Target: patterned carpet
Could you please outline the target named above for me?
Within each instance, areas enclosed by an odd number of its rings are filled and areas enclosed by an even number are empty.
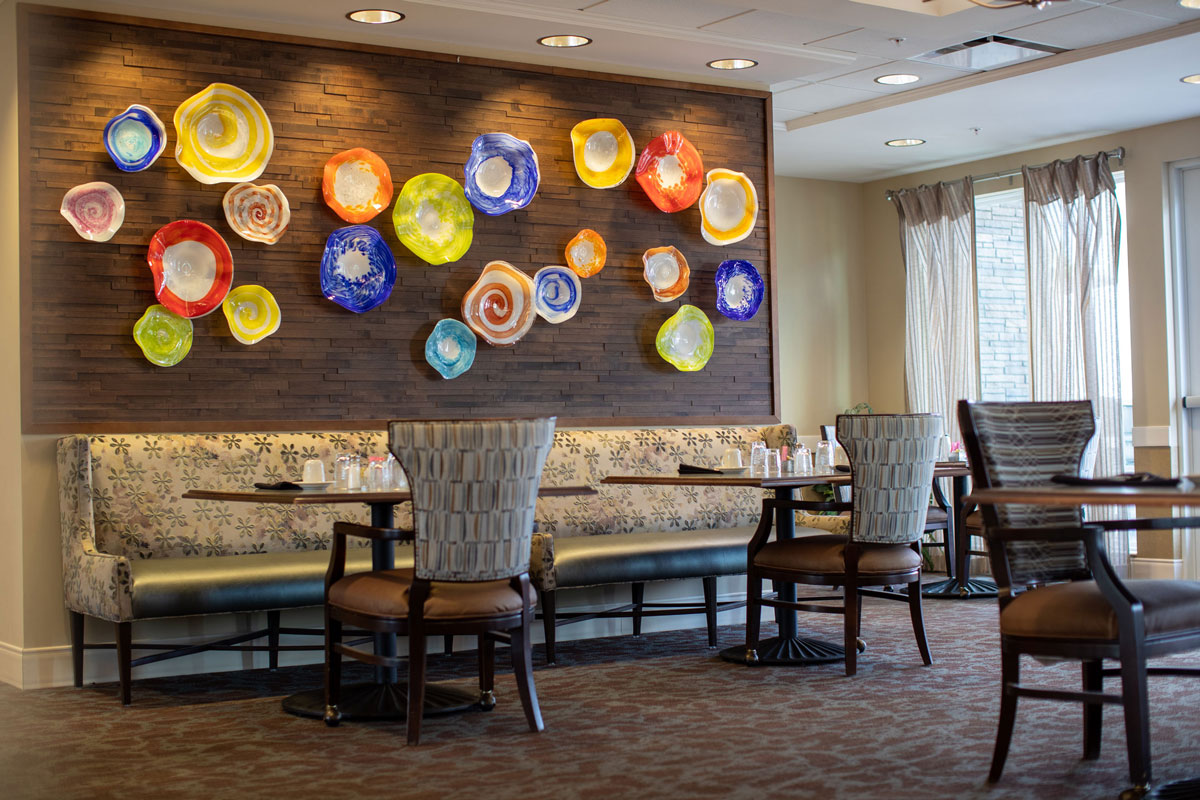
[[[1022,700],[1005,776],[995,788],[985,784],[998,706],[998,656],[994,600],[926,602],[934,666],[922,668],[903,604],[868,600],[862,633],[870,648],[860,657],[857,677],[845,678],[840,665],[752,669],[722,662],[706,648],[703,630],[563,643],[558,667],[537,669],[536,679],[547,728],[541,735],[528,732],[502,652],[495,711],[429,719],[424,723],[421,747],[405,746],[403,723],[344,724],[337,730],[281,712],[280,697],[321,683],[319,666],[135,681],[133,707],[120,708],[113,685],[24,691],[0,685],[0,796],[7,798],[287,798],[380,796],[410,798],[971,798],[1115,798],[1125,784],[1127,769],[1120,709],[1107,707],[1102,760],[1081,762],[1081,712],[1076,705]],[[1159,782],[1200,775],[1200,681],[1166,677],[1152,680],[1153,758]],[[470,688],[474,672],[473,653],[430,657],[430,675]],[[1080,673],[1074,665],[1038,666],[1029,661],[1025,674],[1075,687]],[[803,629],[836,641],[840,632],[837,616],[802,614]],[[722,627],[722,647],[740,642],[742,628]]]

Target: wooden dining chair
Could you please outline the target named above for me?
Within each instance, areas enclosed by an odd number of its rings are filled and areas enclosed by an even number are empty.
[[[1083,702],[1083,759],[1099,759],[1103,703],[1123,706],[1132,791],[1121,796],[1140,797],[1148,791],[1151,779],[1148,674],[1200,674],[1200,670],[1185,668],[1148,668],[1146,659],[1200,647],[1200,583],[1175,580],[1121,580],[1106,556],[1103,537],[1106,524],[1084,524],[1080,508],[1025,505],[981,505],[994,577],[999,588],[1002,688],[999,725],[988,781],[999,781],[1012,738],[1018,697]],[[981,403],[959,402],[958,411],[975,487],[982,489],[1046,484],[1056,474],[1078,475],[1084,451],[1095,430],[1091,402]],[[1081,661],[1082,692],[1029,686],[1020,681],[1021,655]],[[1120,675],[1121,693],[1103,693],[1103,678]],[[1119,669],[1103,669],[1103,659],[1119,660]],[[1138,526],[1139,521],[1123,520],[1116,525]]]
[[[804,536],[788,540],[769,541],[775,513],[814,508],[813,502],[764,498],[762,520],[748,547],[746,659],[751,663],[757,662],[761,606],[843,614],[846,675],[855,675],[862,595],[907,601],[915,637],[925,665],[932,661],[925,635],[919,589],[922,565],[920,545],[943,420],[935,415],[905,414],[901,415],[840,415],[837,419],[837,436],[850,459],[852,494],[851,503],[815,504],[829,510],[850,510],[849,535],[836,534]],[[842,587],[842,605],[819,605],[812,598],[790,601],[762,596],[763,580]],[[907,594],[866,588],[906,583]]]
[[[535,505],[541,473],[553,440],[555,418],[467,421],[394,421],[389,426],[389,447],[406,473],[412,495],[414,529],[410,531],[378,528],[345,522],[335,523],[333,549],[326,581],[326,725],[335,726],[340,720],[339,703],[342,655],[391,669],[403,662],[398,657],[366,652],[341,642],[344,623],[377,633],[393,633],[408,637],[407,741],[414,746],[419,740],[425,693],[426,637],[465,634],[478,635],[480,704],[487,709],[494,705],[493,686],[495,641],[509,641],[517,686],[529,727],[536,732],[544,728],[532,675],[530,628],[536,596],[528,580]],[[346,536],[414,541],[414,568],[345,574]]]

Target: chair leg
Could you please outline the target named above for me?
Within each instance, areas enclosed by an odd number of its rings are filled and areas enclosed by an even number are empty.
[[[1002,693],[997,735],[992,762],[987,782],[994,783],[999,780],[1005,763],[1014,728],[1017,699],[1016,691],[1009,688],[1019,684],[1019,654],[1002,646],[1001,663],[1001,673]]]
[[[479,705],[485,710],[491,710],[495,705],[494,687],[495,661],[495,640],[486,634],[481,634],[478,638],[478,647],[480,694]]]
[[[919,575],[916,580],[909,583],[907,589],[909,610],[913,630],[924,665],[931,665],[932,659],[926,636],[923,620],[922,599],[920,587],[921,583]]]
[[[334,727],[338,725],[341,719],[341,713],[339,709],[341,677],[341,654],[335,651],[334,645],[342,640],[342,622],[331,616],[327,611],[325,615],[325,704],[324,721],[327,726]]]
[[[861,607],[861,599],[858,594],[857,587],[854,582],[848,580],[843,590],[844,603],[843,607],[844,627],[845,675],[850,676],[856,675],[856,665],[859,611]]]
[[[1083,710],[1084,733],[1083,760],[1095,760],[1099,758],[1101,746],[1103,707],[1100,703],[1085,703]],[[1084,691],[1102,691],[1103,685],[1102,659],[1082,661],[1082,687]]]
[[[645,583],[636,582],[631,584],[632,603],[633,607],[632,611],[633,637],[641,636],[642,617]]]
[[[120,700],[123,705],[131,705],[131,673],[132,665],[131,622],[117,622],[116,627],[116,644],[118,663]]]
[[[556,591],[539,591],[539,602],[541,609],[543,621],[544,640],[547,664],[554,664],[556,660],[555,648],[556,638]]]
[[[1145,652],[1141,637],[1132,637],[1133,641],[1122,640],[1120,645],[1122,693],[1129,764],[1130,780],[1134,787],[1149,787],[1152,778],[1147,678]]]
[[[709,648],[715,648],[717,644],[717,580],[715,576],[707,576],[702,579]]]
[[[522,614],[521,624],[511,631],[511,652],[515,679],[527,722],[532,731],[538,732],[545,729],[539,706],[533,677],[530,630],[530,612],[527,608]]]
[[[407,744],[412,745],[419,745],[420,731],[424,705],[426,660],[426,642],[423,630],[417,629],[410,629],[408,637],[409,648],[408,673]]]
[[[281,612],[278,610],[271,610],[267,612],[268,630],[269,662],[269,670],[274,671],[278,670],[279,654],[280,620]]]
[[[454,635],[443,635],[443,651],[445,655],[453,655],[453,647]]]
[[[751,569],[747,576],[746,632],[746,663],[758,663],[758,657],[756,649],[760,634],[761,616],[761,602],[763,582]]]
[[[83,686],[83,665],[85,626],[85,617],[81,612],[69,611],[74,685],[78,689]]]

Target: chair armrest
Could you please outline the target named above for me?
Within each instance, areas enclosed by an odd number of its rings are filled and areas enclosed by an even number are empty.
[[[348,535],[375,540],[390,541],[410,541],[414,539],[416,533],[412,530],[393,528],[384,528],[343,521],[339,521],[334,523],[334,534],[344,536]]]
[[[986,537],[1002,542],[1039,541],[1051,540],[1056,542],[1079,541],[1086,543],[1089,539],[1098,538],[1103,529],[1099,525],[1088,524],[1081,526],[1031,527],[1009,528],[998,527],[994,528],[985,528]]]

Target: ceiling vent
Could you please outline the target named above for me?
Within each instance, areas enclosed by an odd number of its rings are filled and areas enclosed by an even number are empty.
[[[1067,49],[1036,43],[1028,42],[997,35],[992,35],[910,57],[910,59],[965,70],[991,70],[1064,52]]]

